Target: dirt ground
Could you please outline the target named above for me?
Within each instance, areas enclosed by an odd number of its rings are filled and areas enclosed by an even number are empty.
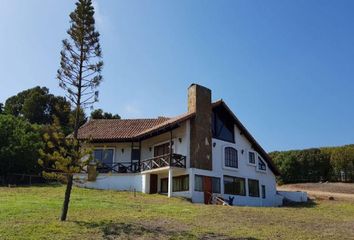
[[[295,191],[306,191],[310,198],[320,199],[324,199],[332,197],[335,199],[352,200],[354,201],[354,183],[330,183],[326,182],[324,183],[310,183],[290,184],[282,185],[277,187],[278,190]]]

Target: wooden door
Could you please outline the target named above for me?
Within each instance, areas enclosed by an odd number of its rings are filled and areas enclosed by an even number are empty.
[[[148,193],[153,194],[157,193],[158,178],[157,174],[150,174],[150,192]]]
[[[207,204],[211,203],[212,193],[212,178],[210,177],[204,176],[203,178],[204,194],[204,203]]]

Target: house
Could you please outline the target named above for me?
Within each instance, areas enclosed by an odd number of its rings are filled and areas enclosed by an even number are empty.
[[[234,205],[266,206],[280,206],[283,198],[277,194],[275,177],[279,172],[268,155],[229,108],[223,100],[211,102],[211,91],[207,88],[193,83],[188,89],[188,112],[174,118],[160,117],[154,119],[90,120],[80,128],[78,136],[80,140],[90,140],[89,146],[94,149],[94,159],[98,162],[97,169],[99,173],[95,181],[84,181],[81,186],[99,189],[134,190],[152,194],[157,193],[165,194],[169,197],[174,196],[186,197],[197,203],[208,203],[216,196],[227,200],[234,196]]]

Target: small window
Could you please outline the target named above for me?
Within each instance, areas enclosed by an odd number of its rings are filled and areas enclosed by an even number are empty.
[[[161,193],[167,193],[168,191],[168,179],[166,178],[162,179],[161,180]]]
[[[249,163],[253,165],[257,164],[256,163],[255,153],[253,152],[249,152]]]
[[[197,175],[195,175],[195,191],[203,192],[203,176]]]
[[[248,179],[248,186],[249,196],[252,197],[259,197],[259,181],[257,180],[252,179]]]
[[[261,186],[262,192],[262,198],[265,199],[266,197],[266,190],[265,185],[263,185]]]
[[[238,195],[244,196],[246,195],[245,186],[245,179],[243,178],[236,177],[224,176],[224,192],[225,194]]]
[[[237,150],[231,147],[226,147],[224,151],[225,156],[225,166],[228,167],[234,168],[238,168],[238,154]]]
[[[212,179],[212,192],[214,193],[218,193],[222,192],[220,190],[220,178],[214,177]]]
[[[258,158],[258,169],[264,171],[266,171],[266,165],[264,161],[259,157]]]

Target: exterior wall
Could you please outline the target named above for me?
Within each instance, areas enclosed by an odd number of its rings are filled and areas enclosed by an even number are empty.
[[[143,180],[141,174],[129,174],[126,173],[122,174],[99,174],[95,182],[82,181],[82,183],[78,183],[77,185],[81,187],[97,189],[114,190],[129,191],[133,191],[135,188],[135,190],[140,192],[142,188],[142,184]],[[76,177],[81,178],[79,179],[85,180],[86,176],[87,175],[77,175]]]
[[[308,201],[308,197],[306,192],[296,191],[278,191],[278,194],[282,196],[286,199],[295,202],[306,202]]]
[[[174,152],[182,155],[187,156],[188,152],[189,139],[186,138],[186,131],[187,123],[183,123],[180,127],[172,131],[173,148]],[[165,143],[170,141],[170,132],[169,132],[150,138],[141,142],[141,160],[152,158],[154,155],[154,146],[158,145],[162,143]]]
[[[278,206],[282,204],[282,197],[277,195],[276,186],[276,181],[275,176],[268,166],[265,172],[257,170],[257,155],[256,158],[256,166],[248,164],[248,151],[254,151],[251,144],[244,136],[240,134],[240,130],[235,126],[235,143],[232,143],[216,139],[212,139],[213,147],[212,151],[213,155],[213,171],[209,171],[198,169],[192,169],[192,173],[193,177],[190,177],[193,192],[192,197],[192,202],[203,202],[204,196],[203,192],[198,192],[194,191],[194,174],[215,177],[219,177],[221,182],[221,194],[226,200],[231,195],[223,194],[224,190],[223,177],[224,175],[236,177],[241,177],[246,179],[245,186],[246,184],[246,196],[232,195],[235,199],[234,200],[234,205],[263,206]],[[238,169],[232,169],[224,166],[224,148],[229,146],[235,148],[238,152]],[[248,197],[248,186],[247,179],[254,179],[259,181],[260,197]],[[261,185],[266,185],[266,197],[264,200],[261,195]]]

